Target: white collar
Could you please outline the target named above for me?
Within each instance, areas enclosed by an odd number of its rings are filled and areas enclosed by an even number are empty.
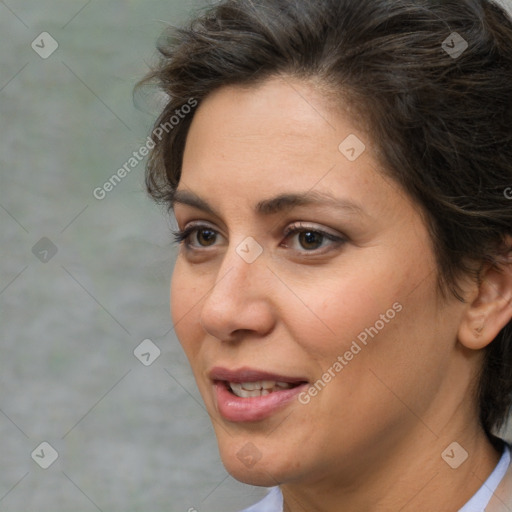
[[[503,479],[511,463],[511,451],[509,445],[505,444],[502,456],[498,464],[483,485],[471,499],[457,512],[484,512],[495,491]],[[283,512],[283,498],[279,487],[272,487],[268,495],[261,501],[241,512]]]
[[[484,512],[497,488],[503,479],[510,465],[511,457],[510,447],[506,444],[505,444],[502,457],[494,470],[475,495],[471,498],[469,502],[460,509],[459,512]]]

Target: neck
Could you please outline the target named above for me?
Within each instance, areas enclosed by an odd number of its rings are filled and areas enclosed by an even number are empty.
[[[479,489],[494,469],[501,455],[492,444],[482,429],[477,425],[472,428],[462,425],[457,428],[444,428],[439,436],[420,423],[416,432],[395,446],[385,459],[375,461],[371,468],[359,474],[349,482],[342,478],[328,482],[316,482],[310,485],[297,483],[282,486],[284,501],[284,512],[301,512],[305,510],[313,512],[358,512],[362,510],[369,512],[430,512],[434,510],[459,510]],[[455,469],[449,465],[456,466],[465,455],[455,444],[451,450],[445,451],[455,441],[468,453],[467,459]]]

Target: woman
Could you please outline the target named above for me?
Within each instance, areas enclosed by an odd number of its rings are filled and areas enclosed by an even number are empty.
[[[274,488],[251,512],[354,511],[512,511],[512,475],[509,446],[496,436],[510,414],[512,386],[512,203],[505,192],[512,184],[512,22],[498,5],[484,0],[225,0],[161,43],[162,62],[145,81],[158,83],[170,99],[153,130],[154,147],[147,168],[147,187],[154,198],[166,202],[177,219],[180,247],[171,286],[171,308],[177,336],[185,350],[214,427],[223,463],[232,476],[245,483]]]

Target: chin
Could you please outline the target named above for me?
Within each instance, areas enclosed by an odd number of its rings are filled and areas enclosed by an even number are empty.
[[[281,483],[280,479],[276,477],[272,474],[260,468],[259,469],[255,468],[250,469],[234,465],[229,465],[223,461],[226,469],[233,478],[245,484],[262,487],[273,487]]]
[[[262,443],[256,441],[252,442],[249,435],[245,440],[240,440],[235,437],[225,439],[219,443],[219,450],[222,462],[227,471],[232,477],[241,482],[254,486],[269,487],[273,487],[282,483],[293,477],[290,473],[290,468],[294,466],[285,463],[282,449],[271,449],[267,446],[262,446]]]

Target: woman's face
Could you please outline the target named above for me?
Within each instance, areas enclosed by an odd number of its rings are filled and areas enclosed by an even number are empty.
[[[459,301],[438,297],[435,259],[419,209],[396,183],[382,173],[370,139],[347,114],[336,112],[312,86],[296,80],[274,78],[255,88],[225,87],[210,95],[198,108],[187,139],[182,174],[174,210],[180,229],[193,229],[181,247],[172,279],[171,307],[176,333],[188,358],[215,430],[223,462],[235,478],[257,485],[307,481],[334,475],[353,475],[386,456],[406,437],[422,440],[443,429],[445,420],[467,389],[472,375],[460,375],[461,357],[456,338],[464,307]]]

